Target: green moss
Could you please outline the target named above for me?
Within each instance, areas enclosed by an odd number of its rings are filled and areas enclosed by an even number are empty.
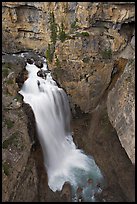
[[[14,66],[12,64],[8,62],[9,63],[3,63],[2,67],[3,66],[5,69],[10,69]]]
[[[14,121],[11,121],[10,119],[6,119],[8,120],[5,120],[5,124],[6,124],[8,129],[11,129],[14,125]]]
[[[18,94],[13,98],[17,100],[16,101],[22,102],[22,96],[19,94]]]
[[[60,41],[61,39],[61,42],[64,42],[66,40],[67,36],[66,32],[65,34],[64,25],[62,21],[60,28],[59,26],[59,32],[58,37]]]
[[[111,59],[112,57],[112,51],[109,47],[109,49],[106,49],[101,52],[102,58],[105,59]]]
[[[89,35],[89,33],[87,32],[81,32],[81,36],[88,37]]]
[[[3,63],[2,66],[2,75],[3,77],[7,77],[9,73],[13,67],[13,64],[9,63]]]
[[[9,171],[10,167],[10,165],[6,162],[5,161],[2,165],[4,173],[8,176],[10,175]]]
[[[89,35],[89,33],[87,32],[77,32],[75,35],[75,37],[88,37]]]
[[[9,73],[9,69],[5,68],[2,68],[2,73],[3,77],[7,77]]]
[[[6,83],[10,85],[10,84],[14,84],[14,83],[13,79],[10,79],[6,80]]]
[[[71,24],[71,28],[73,29],[77,29],[78,27],[77,23],[78,21],[77,17],[76,20],[72,23]]]
[[[18,132],[13,133],[10,137],[11,138],[9,138],[3,142],[2,147],[3,149],[7,149],[8,147],[12,145],[17,147],[18,145]]]

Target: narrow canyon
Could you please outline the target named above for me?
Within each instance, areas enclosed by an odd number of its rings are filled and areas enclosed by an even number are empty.
[[[97,200],[103,202],[135,202],[135,2],[2,2],[2,202],[73,202],[71,196],[71,186],[69,182],[65,182],[61,191],[53,192],[48,185],[48,175],[44,166],[44,157],[36,126],[36,119],[31,106],[23,101],[23,96],[19,93],[28,78],[28,72],[25,68],[28,63],[33,64],[40,70],[41,70],[45,59],[48,70],[59,88],[64,90],[68,98],[71,114],[71,120],[70,125],[74,142],[77,148],[83,150],[86,155],[92,156],[103,175],[105,184],[100,194],[97,195]],[[75,202],[84,202],[81,198]],[[40,71],[39,76],[41,77],[43,73]],[[48,135],[47,131],[44,135]]]

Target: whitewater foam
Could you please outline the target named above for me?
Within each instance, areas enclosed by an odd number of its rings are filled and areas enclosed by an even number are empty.
[[[89,201],[94,202],[94,194],[98,192],[97,184],[102,182],[103,176],[100,170],[91,156],[85,155],[83,151],[77,148],[73,141],[70,125],[71,111],[70,113],[69,102],[67,96],[63,89],[58,87],[56,82],[52,78],[51,73],[49,73],[47,68],[46,59],[45,60],[42,69],[38,68],[35,64],[31,64],[27,63],[26,68],[28,72],[28,79],[24,83],[22,88],[19,92],[24,98],[24,102],[29,104],[34,112],[38,134],[39,140],[41,144],[43,152],[44,158],[44,162],[48,176],[48,184],[50,188],[54,191],[61,190],[65,182],[70,182],[72,187],[73,197],[72,199],[74,202],[77,197],[76,193],[78,187],[83,187],[83,196],[85,200]],[[45,74],[45,78],[40,77],[36,74],[41,70]],[[87,183],[88,179],[92,179],[92,184],[87,187]],[[86,193],[89,191],[91,193]]]

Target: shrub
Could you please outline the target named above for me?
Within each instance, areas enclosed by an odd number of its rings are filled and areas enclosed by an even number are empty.
[[[53,59],[54,49],[52,49],[51,44],[48,44],[48,47],[45,54],[46,58],[49,63],[51,63]]]
[[[111,48],[107,49],[106,49],[101,52],[102,58],[105,59],[111,59],[112,57],[112,52]]]
[[[64,26],[62,21],[60,28],[59,26],[59,35],[58,36],[62,43],[63,42],[64,42],[67,37],[67,35],[64,30]]]
[[[89,33],[87,32],[81,32],[81,36],[83,36],[88,37],[89,35]]]
[[[51,42],[55,45],[57,38],[57,25],[55,21],[54,13],[52,11],[50,14],[49,24],[50,23],[51,37]]]
[[[9,171],[10,166],[9,165],[7,162],[5,162],[2,164],[4,173],[8,176],[10,174]]]
[[[73,29],[77,29],[78,27],[77,23],[78,21],[77,17],[76,20],[72,23],[71,24],[71,28]]]

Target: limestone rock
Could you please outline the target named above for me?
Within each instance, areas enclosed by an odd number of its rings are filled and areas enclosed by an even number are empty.
[[[113,52],[120,51],[126,46],[126,44],[125,40],[123,36],[120,36],[120,35],[117,31],[113,29],[109,29],[108,31],[108,35],[114,38],[113,42],[111,46]]]
[[[86,112],[93,109],[97,104],[101,96],[108,85],[111,79],[110,77],[114,62],[113,57],[116,53],[120,54],[128,49],[127,45],[128,41],[127,37],[119,31],[122,29],[122,24],[134,21],[134,4],[114,4],[90,2],[78,2],[74,3],[66,2],[8,2],[3,2],[3,12],[2,16],[3,28],[3,50],[6,52],[16,52],[22,50],[28,50],[32,49],[45,55],[45,51],[48,50],[48,44],[51,44],[52,50],[49,51],[49,55],[53,57],[51,64],[49,64],[49,68],[60,77],[55,77],[62,86],[66,89],[67,93],[71,95],[72,101],[78,105],[81,109],[81,110]],[[54,13],[55,21],[53,26],[57,25],[57,33],[54,33],[56,30],[51,30],[50,17],[51,13]],[[66,36],[63,41],[59,39],[59,28],[63,22],[64,30]],[[51,38],[51,33],[57,34],[57,38],[56,40]],[[86,103],[87,99],[92,99],[88,106]],[[56,61],[56,56],[58,59],[58,67]],[[11,39],[11,43],[8,43],[8,39]],[[11,93],[11,86],[8,91]],[[111,63],[107,61],[111,59]],[[102,61],[106,62],[107,66]],[[133,45],[133,38],[131,45]],[[55,41],[54,45],[51,43]],[[106,83],[104,79],[107,79]]]
[[[69,96],[70,104],[73,110],[81,114],[93,112],[98,109],[98,105],[110,86],[114,86],[108,96],[108,114],[111,122],[118,134],[121,143],[130,158],[134,164],[134,93],[134,85],[132,64],[129,63],[122,75],[115,85],[113,83],[113,76],[117,80],[117,72],[119,72],[115,66],[117,61],[122,58],[125,64],[127,60],[135,58],[134,52],[135,46],[134,28],[135,14],[135,6],[134,2],[55,2],[2,2],[2,33],[3,53],[13,53],[25,51],[35,51],[44,57],[50,43],[52,50],[49,51],[49,55],[52,54],[53,59],[48,65],[54,77],[57,81],[65,90]],[[25,128],[23,132],[19,134],[21,140],[16,148],[16,140],[14,145],[9,145],[7,149],[3,149],[3,163],[5,166],[3,172],[3,195],[4,201],[54,201],[62,200],[48,189],[44,171],[36,171],[35,163],[33,159],[28,159],[30,152],[31,143],[28,139],[28,133]],[[83,121],[81,121],[81,132],[78,136],[82,144],[83,149],[92,149],[96,148],[95,155],[101,154],[100,158],[104,154],[104,159],[99,160],[102,167],[105,163],[105,171],[112,184],[111,178],[116,185],[116,191],[118,184],[122,186],[118,188],[118,192],[124,189],[125,195],[129,194],[129,200],[134,197],[132,188],[125,187],[129,182],[131,177],[129,173],[125,181],[124,173],[126,172],[118,169],[126,169],[127,165],[123,161],[126,156],[119,157],[115,152],[120,151],[120,144],[118,140],[113,146],[113,142],[117,137],[116,132],[114,139],[111,133],[112,127],[108,127],[109,120],[103,117],[102,122],[99,115],[98,126],[96,120],[96,111],[95,118],[90,122],[95,125],[89,135],[88,145],[87,140],[83,127]],[[3,114],[6,119],[11,119],[11,124],[8,120],[8,127],[17,122],[15,128],[27,126],[26,116],[22,112],[21,101],[15,101],[17,92],[27,77],[18,73],[25,67],[16,63],[16,57],[11,60],[14,65],[11,69],[8,65],[2,69],[3,81],[2,85],[3,91]],[[10,139],[13,133],[14,127],[9,130],[4,120],[3,125],[3,141]],[[50,17],[53,12],[55,18],[54,27],[57,26],[57,33],[51,27]],[[26,166],[30,160],[32,172],[27,170]],[[59,38],[59,28],[63,22],[63,29]],[[109,152],[113,149],[109,160],[110,164],[110,169],[106,160],[110,156]],[[29,151],[20,148],[21,141]],[[38,165],[36,169],[42,169],[42,165]],[[7,175],[9,166],[11,166],[9,176]],[[41,189],[41,197],[38,193],[37,189]],[[98,114],[103,114],[103,107]],[[92,135],[94,135],[94,141],[90,140]],[[120,177],[119,181],[115,182],[118,176]],[[18,187],[13,193],[14,186]],[[51,37],[57,35],[56,40]],[[24,190],[22,195],[22,191],[21,182]],[[17,80],[19,88],[15,85]],[[98,151],[98,149],[102,147],[102,151]],[[103,130],[105,135],[100,134]],[[42,190],[46,188],[46,193]],[[14,73],[12,79],[12,70]],[[14,163],[12,157],[16,160]],[[40,182],[44,180],[45,184]],[[10,79],[8,82],[8,74]],[[93,151],[89,151],[91,155]],[[104,113],[107,114],[107,109]],[[21,125],[19,122],[21,118]],[[40,160],[38,156],[37,161]]]
[[[78,28],[81,30],[86,29],[90,29],[94,23],[99,23],[100,25],[104,23],[110,23],[110,29],[113,25],[120,24],[125,22],[129,22],[134,21],[135,11],[134,4],[127,4],[126,6],[121,4],[115,4],[88,2],[55,2],[3,2],[2,5],[3,41],[3,48],[7,53],[10,46],[10,52],[16,52],[20,50],[31,49],[36,50],[44,53],[47,48],[48,43],[51,42],[50,35],[51,32],[49,18],[50,20],[50,13],[53,12],[55,16],[56,22],[59,27],[63,21],[66,33],[74,32]],[[15,43],[7,44],[7,39],[12,38]],[[116,36],[119,34],[115,34]],[[120,36],[120,40],[122,40]]]
[[[115,85],[113,89],[109,92],[108,97],[107,103],[108,113],[110,120],[112,124],[116,130],[121,143],[123,147],[126,151],[128,155],[132,162],[133,163],[135,163],[135,80],[134,76],[135,66],[134,61],[132,58],[127,65],[122,75],[118,80]]]

